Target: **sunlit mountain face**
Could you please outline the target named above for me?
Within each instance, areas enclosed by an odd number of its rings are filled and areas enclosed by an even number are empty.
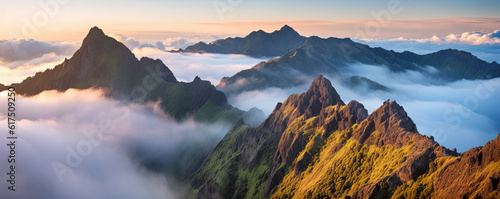
[[[5,141],[0,148],[1,189],[0,198],[260,198],[500,198],[500,116],[497,103],[500,99],[500,25],[499,4],[494,1],[459,2],[395,1],[384,2],[266,1],[204,1],[80,2],[56,0],[52,1],[7,2],[3,4],[0,37],[0,124],[0,139]]]

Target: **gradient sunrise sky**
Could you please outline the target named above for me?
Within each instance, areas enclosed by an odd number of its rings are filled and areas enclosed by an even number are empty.
[[[98,26],[106,31],[130,35],[140,39],[157,39],[160,35],[192,33],[222,35],[243,35],[259,28],[270,32],[287,23],[305,36],[316,35],[324,37],[334,36],[339,37],[377,37],[381,38],[408,37],[416,38],[436,35],[443,36],[453,33],[460,33],[470,31],[481,31],[488,32],[500,28],[500,0],[478,0],[474,1],[458,0],[445,0],[441,1],[425,0],[342,1],[334,0],[329,1],[323,0],[251,0],[185,0],[181,1],[153,0],[136,1],[129,0],[24,0],[22,1],[2,1],[0,8],[0,39],[29,38],[40,40],[81,40],[92,26]],[[367,27],[377,34],[360,35],[356,33],[356,28],[361,31]],[[390,22],[386,23],[387,16],[389,12]],[[377,21],[377,17],[383,20]]]

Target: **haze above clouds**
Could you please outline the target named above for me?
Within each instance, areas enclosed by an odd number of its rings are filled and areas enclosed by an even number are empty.
[[[70,89],[64,93],[46,91],[36,96],[28,98],[17,95],[16,129],[18,133],[17,149],[17,192],[13,195],[2,195],[6,197],[21,197],[70,198],[76,195],[83,198],[179,198],[183,193],[183,187],[166,173],[157,173],[147,169],[142,161],[146,160],[150,163],[166,163],[175,164],[173,154],[178,154],[190,144],[206,146],[205,150],[210,151],[229,129],[230,125],[221,123],[213,124],[198,123],[191,120],[180,122],[173,121],[158,108],[158,102],[146,105],[124,104],[118,101],[105,98],[100,90],[76,90]],[[6,123],[6,103],[1,103],[0,122]],[[7,127],[3,125],[0,130],[7,133]],[[0,155],[7,157],[6,151],[3,150]],[[1,92],[2,98],[6,97],[6,92]],[[54,163],[60,166],[54,167]],[[138,157],[137,151],[141,152]]]
[[[470,52],[474,55],[488,62],[497,61],[495,62],[500,63],[500,30],[496,30],[494,31],[485,33],[483,32],[465,32],[461,34],[450,34],[444,37],[435,36],[428,38],[420,38],[414,39],[401,37],[399,38],[386,39],[376,38],[366,38],[356,39],[356,41],[367,44],[373,47],[382,47],[400,52],[409,51],[419,54],[425,54],[434,52],[445,49],[456,49]]]

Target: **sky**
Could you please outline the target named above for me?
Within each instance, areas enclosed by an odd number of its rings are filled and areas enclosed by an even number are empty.
[[[31,38],[39,40],[80,40],[92,26],[98,26],[107,31],[133,36],[140,39],[152,39],[173,34],[192,34],[241,35],[257,29],[269,31],[274,30],[285,24],[290,25],[306,36],[316,35],[324,37],[334,36],[341,37],[362,37],[366,35],[357,35],[355,28],[363,29],[367,27],[381,31],[365,36],[383,38],[406,36],[406,37],[429,37],[434,35],[445,36],[451,33],[460,33],[470,31],[479,31],[484,32],[493,31],[500,21],[500,2],[493,0],[480,0],[474,1],[456,0],[432,1],[428,0],[346,1],[338,1],[314,0],[310,1],[298,0],[287,1],[281,0],[273,1],[265,0],[211,0],[207,1],[195,0],[174,1],[154,0],[139,1],[121,0],[98,1],[94,0],[81,1],[75,0],[26,0],[24,1],[3,1],[0,10],[0,39],[23,38]]]

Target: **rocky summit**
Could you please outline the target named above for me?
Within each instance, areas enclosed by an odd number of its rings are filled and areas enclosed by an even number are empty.
[[[432,198],[498,198],[500,194],[499,176],[500,170],[499,160],[500,136],[483,147],[475,148],[461,154],[441,146],[431,137],[420,134],[416,126],[403,107],[396,102],[388,100],[370,115],[361,103],[354,101],[345,104],[329,81],[322,76],[318,76],[305,93],[292,95],[282,103],[278,103],[275,109],[260,126],[252,128],[240,120],[215,148],[189,182],[195,190],[194,198]]]

